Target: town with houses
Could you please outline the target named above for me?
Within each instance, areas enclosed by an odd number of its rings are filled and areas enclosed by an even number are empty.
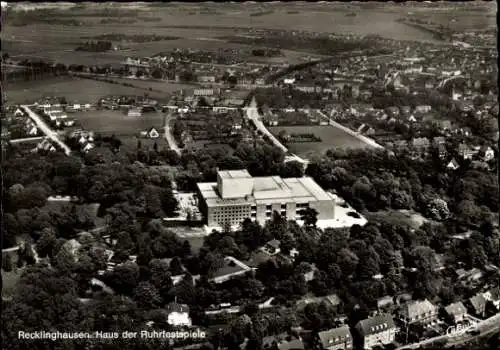
[[[2,105],[2,309],[2,337],[17,344],[17,326],[32,332],[46,326],[71,332],[91,327],[95,330],[204,331],[206,339],[161,339],[156,342],[123,344],[122,349],[217,349],[332,350],[377,349],[494,349],[500,346],[500,240],[498,206],[498,98],[496,33],[455,32],[448,44],[387,39],[374,34],[367,37],[327,34],[325,38],[360,44],[360,48],[328,56],[323,49],[312,49],[293,65],[287,62],[281,49],[255,46],[250,49],[173,49],[148,57],[130,56],[113,65],[69,65],[64,68],[72,79],[125,84],[152,83],[142,94],[113,93],[86,100],[72,100],[65,94],[43,94],[28,103],[11,102],[8,91]],[[291,37],[312,42],[326,34],[302,31],[239,29],[228,39],[243,42],[251,36],[282,38],[285,49]],[[160,83],[180,87],[157,99],[153,88]],[[48,297],[63,305],[57,313],[40,301]],[[88,340],[84,348],[118,348]],[[30,343],[33,349],[50,348],[50,342]],[[13,58],[4,58],[1,65],[21,65]],[[12,350],[26,348],[26,343],[12,346]]]

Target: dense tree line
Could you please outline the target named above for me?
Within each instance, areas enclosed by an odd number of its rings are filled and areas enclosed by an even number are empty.
[[[100,40],[96,41],[87,41],[85,42],[81,45],[76,48],[76,51],[100,52],[103,52],[108,51],[112,49],[112,42],[107,40]]]

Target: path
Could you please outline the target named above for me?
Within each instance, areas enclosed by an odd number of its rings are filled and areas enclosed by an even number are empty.
[[[173,136],[172,131],[170,127],[170,121],[173,120],[172,112],[168,111],[164,119],[164,136],[171,150],[175,151],[178,155],[181,155],[181,150],[177,144],[174,137]]]
[[[321,116],[329,121],[329,125],[334,126],[354,137],[368,145],[375,148],[384,149],[384,147],[377,143],[373,140],[350,129],[336,122],[330,118],[321,111],[318,109],[317,111]]]
[[[63,150],[65,154],[69,156],[71,152],[70,148],[63,142],[59,138],[58,134],[51,129],[40,116],[31,110],[30,106],[26,105],[22,105],[21,107],[35,123],[40,130],[50,139],[58,145]]]
[[[283,144],[282,145],[279,141],[275,136],[271,134],[260,120],[260,116],[258,112],[257,105],[256,101],[254,96],[251,101],[249,106],[243,108],[246,112],[247,118],[253,122],[256,127],[262,134],[267,136],[271,140],[273,144],[287,154],[288,150]]]

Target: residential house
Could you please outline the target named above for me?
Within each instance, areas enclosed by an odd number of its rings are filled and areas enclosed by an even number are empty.
[[[464,159],[472,159],[472,158],[477,152],[468,146],[468,145],[461,143],[458,147],[458,154]]]
[[[443,130],[452,130],[452,124],[450,120],[435,120],[434,123],[436,126]]]
[[[284,84],[286,84],[290,85],[295,83],[295,78],[285,78],[284,80]]]
[[[479,317],[484,317],[485,315],[487,299],[482,295],[484,294],[476,294],[476,295],[470,298],[469,298],[467,302],[473,314]]]
[[[349,350],[353,348],[353,341],[351,333],[347,325],[343,325],[343,326],[336,328],[324,331],[318,332],[316,340],[319,349],[326,350]]]
[[[411,140],[411,144],[412,148],[419,152],[425,152],[429,149],[430,145],[430,141],[427,138],[423,137],[421,138],[415,138]]]
[[[270,336],[267,336],[262,339],[262,349],[266,350],[270,349],[287,350],[304,350],[304,344],[301,338],[297,338],[292,336],[287,335],[286,333]]]
[[[420,105],[415,107],[415,112],[421,114],[429,113],[432,109],[432,107],[428,105]]]
[[[38,134],[38,130],[36,125],[31,119],[27,119],[25,125],[24,129],[27,135],[31,136],[35,136]]]
[[[15,118],[16,117],[20,117],[24,116],[25,113],[24,112],[21,108],[17,108],[14,113]]]
[[[482,147],[481,147],[480,151],[483,156],[482,155],[483,160],[487,162],[495,158],[495,154],[493,149],[489,146],[484,146]]]
[[[192,322],[189,316],[189,308],[187,305],[183,305],[175,302],[168,304],[165,308],[167,312],[167,321],[169,325],[176,326],[191,326]]]
[[[447,169],[453,170],[457,170],[460,166],[454,157],[450,162],[446,165]]]
[[[199,75],[201,76],[197,76],[197,78],[198,82],[203,83],[215,83],[216,79],[217,78],[213,75]]]
[[[362,349],[370,349],[375,346],[382,345],[388,345],[394,341],[397,328],[391,315],[387,314],[379,314],[379,315],[359,321],[355,328],[362,340]]]
[[[400,314],[400,318],[405,322],[411,324],[417,324],[428,325],[432,324],[437,321],[438,315],[438,308],[426,299],[422,301],[418,300],[408,302],[401,307]]]
[[[495,287],[483,293],[483,297],[488,301],[491,301],[495,307],[499,310],[500,310],[500,289],[499,287]]]
[[[280,253],[280,241],[275,239],[271,240],[272,241],[267,242],[263,248],[263,251],[269,254],[270,255],[274,255]]]
[[[92,149],[96,147],[95,146],[93,143],[88,142],[81,146],[83,147],[81,148],[83,153],[87,153],[88,152]]]
[[[208,88],[204,89],[194,89],[193,94],[195,96],[213,96],[215,92],[214,93],[214,89]]]
[[[152,127],[147,131],[147,137],[153,139],[155,139],[159,137],[160,135],[156,128]]]
[[[458,280],[462,281],[465,280],[469,282],[474,282],[480,280],[483,276],[483,272],[477,268],[473,268],[469,270],[465,270],[461,268],[456,270],[455,273],[457,276]]]
[[[56,150],[56,149],[49,140],[50,139],[45,138],[38,144],[36,149],[42,151],[55,152]]]
[[[442,136],[437,136],[439,137],[434,137],[432,140],[433,145],[444,145],[446,143],[446,139]]]
[[[464,317],[467,313],[467,309],[466,308],[462,302],[457,302],[449,305],[444,308],[444,311],[446,316],[452,323],[456,324],[463,321]]]
[[[391,296],[385,296],[378,299],[377,300],[377,309],[381,311],[382,310],[386,310],[392,306],[394,305],[394,298]]]

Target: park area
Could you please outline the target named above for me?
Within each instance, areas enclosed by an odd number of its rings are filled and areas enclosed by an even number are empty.
[[[322,140],[319,142],[305,142],[295,143],[291,142],[286,145],[290,152],[302,157],[309,158],[312,156],[322,154],[331,149],[336,149],[340,148],[345,149],[356,149],[370,147],[369,145],[340,129],[334,126],[295,126],[283,127],[277,126],[268,128],[271,133],[276,136],[283,130],[287,132],[287,134],[313,134]]]

